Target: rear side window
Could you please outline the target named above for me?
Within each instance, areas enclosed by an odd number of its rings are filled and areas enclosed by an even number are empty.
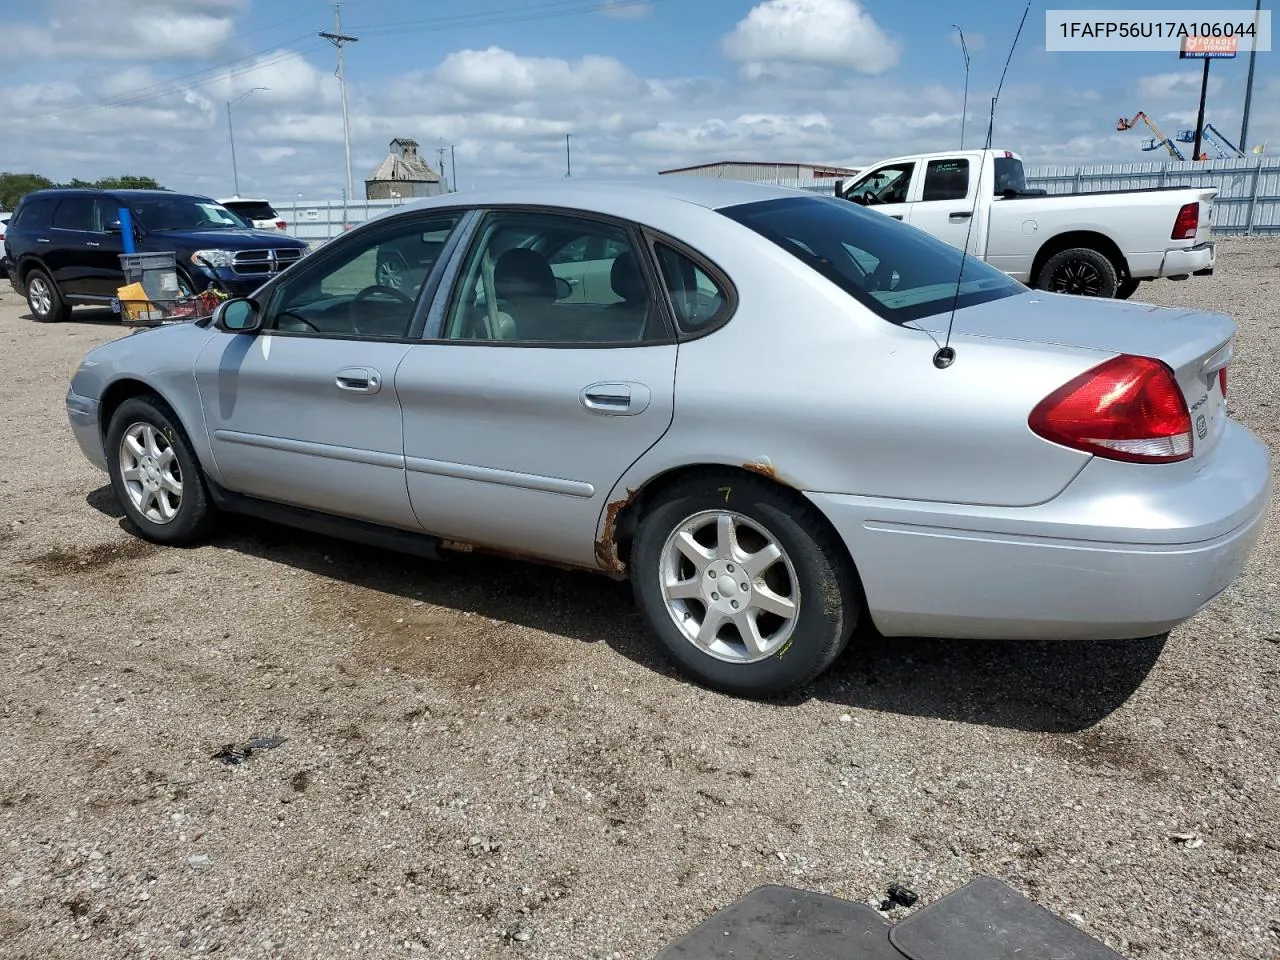
[[[729,307],[728,291],[691,257],[662,242],[656,242],[654,246],[663,282],[669,296],[681,334],[690,335],[703,334],[719,326],[728,319]]]
[[[969,161],[964,159],[941,159],[928,162],[923,186],[922,201],[941,201],[965,199],[969,189]]]
[[[997,157],[994,161],[995,183],[993,193],[1000,196],[1007,190],[1012,190],[1020,194],[1028,191],[1024,167],[1021,160],[1011,157]]]
[[[974,257],[963,258],[960,249],[906,224],[838,198],[817,196],[764,201],[722,209],[721,213],[765,237],[812,268],[882,318],[900,324],[946,312],[954,303],[961,308],[1020,294],[1027,288]]]
[[[9,230],[21,225],[24,229],[35,230],[47,228],[50,224],[52,213],[57,201],[50,199],[39,199],[20,204],[10,221]]]
[[[89,232],[98,230],[95,221],[96,209],[93,197],[85,196],[66,197],[59,202],[53,217],[52,226],[56,229]]]

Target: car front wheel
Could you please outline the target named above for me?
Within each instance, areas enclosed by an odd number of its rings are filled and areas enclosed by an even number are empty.
[[[174,545],[194,542],[206,533],[212,521],[213,511],[201,469],[187,437],[174,413],[158,398],[141,396],[128,399],[113,413],[106,439],[109,475],[116,496],[129,519],[145,539],[158,543]]]
[[[632,584],[640,608],[668,656],[686,673],[709,686],[736,695],[768,697],[785,694],[817,677],[840,655],[854,629],[861,605],[861,594],[838,541],[814,509],[761,478],[727,477],[684,481],[662,495],[647,511],[637,532],[630,559]]]

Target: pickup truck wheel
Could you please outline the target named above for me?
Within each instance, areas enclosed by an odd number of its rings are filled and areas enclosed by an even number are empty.
[[[1129,299],[1138,289],[1140,282],[1131,278],[1127,278],[1119,282],[1115,296],[1118,299]]]
[[[25,281],[26,298],[33,318],[39,323],[62,322],[70,319],[71,309],[63,300],[54,282],[45,272],[39,269],[32,269],[28,274]]]
[[[692,477],[669,490],[645,512],[630,556],[632,586],[641,612],[672,662],[693,679],[728,693],[752,698],[782,695],[814,679],[834,662],[849,641],[862,607],[860,588],[838,541],[814,510],[761,478],[732,476]]]
[[[1119,283],[1116,269],[1108,257],[1096,250],[1089,248],[1071,248],[1059,252],[1050,258],[1041,269],[1037,285],[1040,289],[1057,293],[1106,298],[1114,298]]]

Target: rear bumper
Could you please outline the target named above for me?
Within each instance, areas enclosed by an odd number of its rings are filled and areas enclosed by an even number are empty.
[[[1205,275],[1212,272],[1216,259],[1216,244],[1210,241],[1188,248],[1170,249],[1165,252],[1159,270],[1158,276],[1163,278],[1178,277],[1186,277],[1192,275]]]
[[[808,495],[837,528],[859,568],[872,619],[884,635],[1003,639],[1127,639],[1161,634],[1190,618],[1230,585],[1248,560],[1260,533],[1271,491],[1270,455],[1265,445],[1239,424],[1231,423],[1209,465],[1182,464],[1134,470],[1135,465],[1093,460],[1055,500],[1029,508],[992,508],[916,503],[827,494]]]

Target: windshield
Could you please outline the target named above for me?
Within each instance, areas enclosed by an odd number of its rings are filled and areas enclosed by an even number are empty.
[[[203,229],[242,229],[251,225],[234,213],[212,200],[190,197],[174,196],[133,200],[131,206],[132,212],[143,228],[150,231],[161,231]]]
[[[276,220],[278,215],[275,210],[266,202],[242,201],[230,201],[224,205],[228,208],[245,219],[258,220]]]
[[[975,257],[966,257],[961,276],[961,250],[885,215],[838,198],[814,196],[764,201],[721,209],[722,214],[746,226],[782,247],[886,320],[901,324],[951,310],[953,302],[960,308],[1024,293],[1025,287]]]

